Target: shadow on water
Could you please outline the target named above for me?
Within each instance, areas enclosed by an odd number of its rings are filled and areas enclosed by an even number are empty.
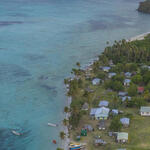
[[[24,81],[31,78],[31,75],[29,71],[24,68],[19,66],[20,65],[10,64],[6,64],[2,63],[1,65],[0,63],[0,82],[13,82]]]
[[[52,93],[55,97],[57,94],[57,92],[56,87],[50,86],[46,84],[42,84],[39,86],[46,90],[50,92],[51,95]]]
[[[0,26],[6,26],[16,24],[23,24],[23,22],[21,21],[0,21]]]
[[[29,54],[25,55],[25,58],[30,61],[40,61],[38,60],[42,61],[41,60],[46,58],[46,57],[42,55],[32,54]]]

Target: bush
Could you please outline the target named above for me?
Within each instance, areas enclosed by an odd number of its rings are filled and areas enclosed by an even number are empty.
[[[112,77],[112,80],[115,81],[120,81],[122,84],[124,80],[124,76],[122,75],[118,75],[120,74],[117,75]]]
[[[137,95],[137,86],[135,84],[131,84],[129,88],[128,89],[128,94],[129,96],[133,96]]]
[[[132,80],[133,83],[138,84],[142,83],[143,79],[141,75],[140,74],[136,74],[138,75],[133,76],[131,80]]]
[[[116,118],[115,116],[111,122],[109,129],[112,131],[117,132],[121,130],[122,126],[121,121],[120,123],[120,119],[117,115]]]
[[[150,80],[150,71],[149,71],[143,75],[143,80],[146,85],[147,85],[148,82],[149,84]]]

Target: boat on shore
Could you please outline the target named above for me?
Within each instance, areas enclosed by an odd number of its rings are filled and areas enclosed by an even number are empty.
[[[58,125],[59,124],[48,123],[48,126],[57,127]]]
[[[20,136],[21,134],[22,133],[17,132],[14,130],[12,130],[12,133],[15,135]]]

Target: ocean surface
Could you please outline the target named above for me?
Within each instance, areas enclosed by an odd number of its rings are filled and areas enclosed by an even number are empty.
[[[70,75],[71,70],[77,61],[81,62],[84,66],[91,59],[101,53],[106,45],[106,41],[112,42],[123,38],[127,38],[146,32],[150,31],[150,15],[141,14],[136,11],[139,0],[0,0],[0,150],[55,150],[58,145],[54,145],[51,141],[55,138],[60,145],[62,141],[59,138],[59,133],[61,130],[61,122],[64,116],[63,109],[66,103],[65,88],[63,84],[63,80]],[[56,123],[60,124],[59,128],[50,127],[46,126],[48,122]],[[12,129],[24,134],[21,136],[16,136],[11,133]]]

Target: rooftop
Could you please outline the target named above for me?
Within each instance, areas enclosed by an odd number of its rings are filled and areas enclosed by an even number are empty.
[[[126,92],[123,92],[121,91],[117,94],[120,96],[125,96],[129,93]]]
[[[97,78],[95,78],[92,80],[92,84],[95,85],[100,83],[101,79]]]
[[[99,107],[103,106],[107,107],[109,103],[108,101],[104,100],[99,102]]]
[[[117,136],[117,140],[128,140],[128,133],[124,132],[118,132]]]
[[[127,72],[126,71],[125,76],[130,77],[132,74],[133,73]]]
[[[115,72],[111,72],[107,75],[110,77],[112,77],[116,75],[116,73]]]
[[[128,99],[129,100],[131,100],[131,97],[129,96],[124,96],[120,99],[122,99],[122,103],[123,102]]]
[[[112,113],[114,114],[118,114],[118,110],[116,109],[112,109]]]
[[[88,103],[84,103],[82,107],[83,110],[85,110],[89,108],[89,104]]]
[[[130,121],[130,119],[128,118],[121,118],[120,121],[122,124],[129,125]]]
[[[150,107],[148,107],[142,106],[140,110],[142,112],[150,112]]]
[[[138,92],[143,92],[144,91],[144,87],[138,87]]]
[[[125,78],[124,83],[130,83],[132,81],[130,79],[126,79]]]

